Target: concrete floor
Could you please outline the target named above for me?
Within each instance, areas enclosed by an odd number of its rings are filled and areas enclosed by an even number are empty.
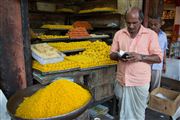
[[[146,111],[145,120],[171,120],[170,116],[168,116],[164,114],[157,112],[147,108]]]
[[[172,120],[170,116],[157,112],[147,108],[146,111],[145,116],[145,120]],[[116,120],[118,120],[117,116],[115,119]],[[106,120],[108,120],[107,118]],[[178,120],[180,120],[179,118]]]
[[[145,116],[145,120],[172,120],[170,116],[157,112],[147,108],[146,111]],[[99,115],[101,116],[99,116],[97,117],[101,119],[99,120],[113,120],[111,119],[104,116]],[[114,120],[119,120],[118,117],[119,116],[113,116],[116,118]],[[175,120],[180,120],[180,118],[179,118]],[[90,119],[93,120],[95,119]]]

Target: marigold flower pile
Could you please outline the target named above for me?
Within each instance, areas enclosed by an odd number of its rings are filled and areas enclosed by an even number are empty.
[[[111,60],[109,55],[110,51],[110,46],[109,46],[104,42],[97,41],[93,42],[89,42],[85,41],[87,42],[83,42],[75,43],[77,42],[71,43],[60,43],[62,42],[56,43],[47,43],[51,46],[61,51],[65,50],[65,48],[72,49],[72,50],[75,49],[85,48],[85,50],[84,51],[79,53],[79,54],[68,56],[65,57],[65,60],[57,63],[42,65],[38,62],[33,62],[33,68],[38,70],[42,72],[51,72],[55,71],[66,70],[76,68],[83,68],[81,69],[88,68],[101,66],[112,65],[117,64],[117,61]]]
[[[44,88],[39,89],[38,91],[31,96],[24,99],[24,100],[19,106],[17,109],[15,114],[17,117],[29,119],[36,118],[47,118],[61,115],[66,114],[83,106],[91,99],[91,95],[88,90],[85,89],[79,85],[73,82],[63,79],[54,82]]]

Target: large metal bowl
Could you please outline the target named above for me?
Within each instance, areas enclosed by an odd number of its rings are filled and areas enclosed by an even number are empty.
[[[34,93],[41,88],[45,87],[44,86],[40,84],[38,84],[18,91],[11,97],[10,98],[7,103],[7,108],[8,112],[13,120],[30,120],[28,119],[22,118],[15,116],[16,109],[17,109],[19,105],[24,99],[24,97],[28,97],[32,95]],[[46,118],[30,119],[33,120],[71,120],[76,118],[85,111],[92,102],[92,98],[89,102],[80,108],[69,113],[57,116]]]

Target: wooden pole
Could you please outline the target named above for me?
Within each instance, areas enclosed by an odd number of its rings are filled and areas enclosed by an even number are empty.
[[[29,27],[29,22],[28,7],[28,0],[21,0],[21,6],[22,26],[23,42],[24,46],[24,50],[25,64],[26,62],[25,66],[26,76],[27,81],[27,85],[29,86],[33,84],[32,71],[32,59],[30,47],[31,41],[30,43]]]
[[[149,6],[149,0],[145,0],[143,6],[144,16],[144,20],[143,25],[146,27],[148,27],[148,20]]]
[[[164,0],[152,0],[150,1],[149,2],[149,14],[148,15],[152,17],[161,17],[163,13],[164,5]]]
[[[23,44],[22,24],[20,1],[21,0],[0,0],[0,58],[0,87],[3,91],[7,97],[9,97],[18,89],[26,88],[27,86],[26,77],[25,66],[25,62]]]

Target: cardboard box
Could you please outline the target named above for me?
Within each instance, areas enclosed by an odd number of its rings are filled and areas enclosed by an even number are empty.
[[[180,92],[175,92],[177,91],[170,90],[163,88],[159,87],[161,88],[157,88],[153,90],[150,94],[149,107],[153,110],[166,114],[171,116],[174,115],[174,114],[179,106],[180,106]]]

